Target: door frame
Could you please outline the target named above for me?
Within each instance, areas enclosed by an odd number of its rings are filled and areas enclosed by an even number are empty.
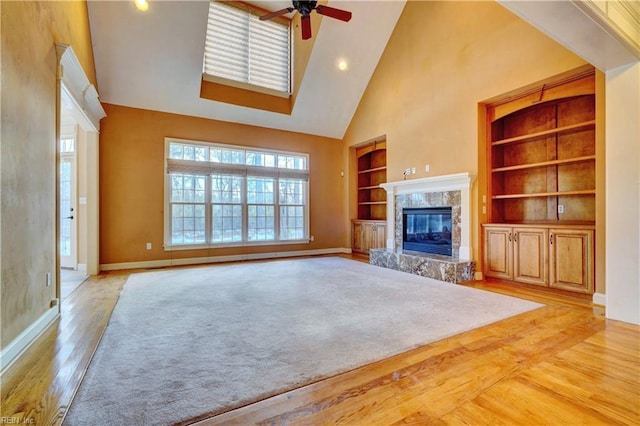
[[[89,80],[71,46],[63,43],[56,43],[55,47],[58,61],[56,91],[58,100],[56,114],[56,141],[58,145],[55,168],[56,172],[56,191],[59,191],[59,174],[60,158],[59,145],[61,133],[60,122],[61,113],[63,108],[72,115],[77,124],[76,134],[77,140],[83,138],[84,148],[81,153],[82,158],[76,158],[83,170],[86,197],[81,197],[75,208],[81,204],[85,205],[84,224],[83,241],[79,241],[86,249],[86,274],[94,275],[100,272],[99,256],[99,139],[100,121],[106,114],[99,100],[97,91],[94,86]],[[60,221],[59,204],[59,193],[56,197],[55,219],[56,227],[56,288],[58,301],[60,297],[60,272],[59,225]],[[76,172],[81,174],[77,167]]]

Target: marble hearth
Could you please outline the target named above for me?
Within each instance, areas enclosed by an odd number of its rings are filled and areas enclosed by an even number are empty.
[[[396,251],[382,248],[384,249],[370,249],[369,256],[370,264],[387,268],[397,270],[452,283],[456,283],[473,280],[475,271],[475,262],[456,259],[452,257],[434,254],[425,254],[417,252],[406,251],[400,250]]]
[[[471,258],[471,225],[470,221],[471,201],[471,185],[476,176],[466,173],[387,183],[381,185],[387,192],[387,222],[388,236],[385,249],[370,249],[370,263],[375,265],[403,271],[452,283],[473,280],[475,271],[475,263]],[[406,207],[446,207],[452,207],[452,256],[447,256],[402,250],[402,210]]]

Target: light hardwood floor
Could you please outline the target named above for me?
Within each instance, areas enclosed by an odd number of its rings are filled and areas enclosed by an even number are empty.
[[[564,297],[539,290],[487,282],[475,282],[468,285],[544,303],[545,307],[440,341],[350,372],[208,419],[199,419],[203,425],[232,424],[343,424],[366,425],[418,424],[524,424],[640,425],[640,327],[605,319],[601,308],[593,307],[583,298]],[[61,317],[1,378],[1,423],[60,424],[94,352],[129,272],[117,272],[91,277],[63,303]]]

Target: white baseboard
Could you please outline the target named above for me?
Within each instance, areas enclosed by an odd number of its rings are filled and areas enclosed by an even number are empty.
[[[100,271],[106,271],[145,268],[158,268],[172,266],[179,266],[199,264],[249,260],[280,258],[317,255],[336,254],[347,254],[351,253],[351,248],[329,248],[325,249],[274,252],[233,255],[221,256],[211,256],[194,258],[172,259],[149,261],[132,262],[105,264],[100,264]]]
[[[59,316],[59,303],[55,306],[49,309],[10,343],[7,347],[0,351],[0,375],[4,373],[17,359],[53,322]]]
[[[481,272],[476,271],[474,274],[474,280],[478,281],[482,281],[483,279],[483,273]]]
[[[606,294],[600,293],[594,293],[592,299],[592,303],[595,305],[605,306],[606,308],[607,302],[607,298]]]
[[[86,274],[87,270],[87,264],[77,264],[77,271],[81,272]]]

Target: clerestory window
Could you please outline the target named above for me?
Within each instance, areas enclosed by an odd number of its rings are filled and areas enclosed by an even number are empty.
[[[209,81],[286,97],[291,93],[291,62],[292,40],[290,32],[290,24],[288,20],[278,20],[260,21],[258,17],[266,12],[253,10],[248,4],[210,1],[204,56],[203,78]]]
[[[308,156],[304,154],[166,138],[165,242],[165,249],[196,248],[202,247],[291,243],[307,242],[309,217],[308,198]]]

